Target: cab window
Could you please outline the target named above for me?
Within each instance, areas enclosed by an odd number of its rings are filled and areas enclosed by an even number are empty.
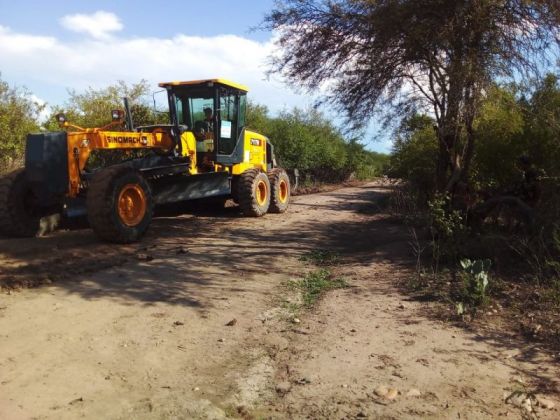
[[[179,124],[183,124],[188,126],[189,130],[193,130],[197,122],[204,121],[205,118],[204,109],[209,108],[214,112],[214,95],[212,89],[178,89],[176,93],[176,102],[177,116]]]
[[[245,127],[246,123],[246,112],[247,98],[246,94],[244,94],[240,96],[239,101],[239,133]]]
[[[213,98],[189,98],[190,120],[187,124],[189,127],[193,127],[197,121],[201,121],[205,120],[205,116],[204,109],[210,108],[213,112]]]
[[[180,125],[181,124],[185,124],[184,117],[183,105],[183,101],[179,99],[176,100],[176,105],[177,119]]]
[[[239,94],[223,91],[220,97],[220,121],[219,144],[219,154],[229,155],[232,154],[237,142],[239,131],[238,133],[239,122],[238,118],[239,100]]]

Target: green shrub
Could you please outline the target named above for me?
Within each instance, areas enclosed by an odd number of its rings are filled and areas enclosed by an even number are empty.
[[[45,105],[37,103],[29,91],[23,88],[10,87],[8,84],[0,79],[0,172],[12,170],[23,163],[22,159],[27,133],[39,131],[39,116]]]
[[[487,291],[489,284],[489,271],[491,264],[491,260],[476,260],[472,261],[468,259],[463,259],[460,263],[462,270],[459,274],[462,283],[459,292],[459,301],[457,305],[457,310],[460,315],[468,311],[475,313],[477,308],[487,303],[488,298]]]
[[[361,180],[371,179],[381,175],[388,159],[386,155],[369,151],[356,139],[347,140],[331,121],[320,112],[314,109],[303,110],[296,108],[290,111],[281,112],[277,117],[269,116],[268,109],[264,106],[249,102],[247,112],[247,126],[267,136],[274,146],[279,163],[287,169],[299,169],[302,184],[318,182],[337,182],[345,180],[352,176]]]
[[[436,160],[438,149],[437,139],[433,127],[433,120],[426,116],[415,114],[403,120],[401,125],[395,136],[393,148],[388,164],[387,172],[390,177],[406,180],[417,193],[419,199],[425,205],[435,191]]]

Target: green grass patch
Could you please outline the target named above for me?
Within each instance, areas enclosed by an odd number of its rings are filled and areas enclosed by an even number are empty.
[[[282,308],[289,312],[291,314],[297,314],[301,306],[300,304],[292,302],[285,302],[282,304]],[[289,285],[293,287],[293,285],[294,287],[296,282],[291,282]]]
[[[303,279],[291,282],[290,284],[301,291],[304,305],[309,307],[314,305],[324,293],[330,290],[339,289],[348,287],[347,282],[341,278],[335,278],[328,269],[319,269],[306,274]]]
[[[300,261],[309,262],[314,264],[318,266],[332,266],[340,263],[340,255],[334,251],[326,250],[314,250],[305,254],[299,258]]]

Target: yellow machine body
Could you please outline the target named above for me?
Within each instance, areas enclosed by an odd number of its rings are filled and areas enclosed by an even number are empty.
[[[266,137],[246,127],[247,87],[220,78],[194,81],[161,83],[167,92],[169,122],[135,127],[128,99],[124,100],[124,110],[111,111],[112,122],[101,128],[84,128],[67,121],[64,113],[55,116],[62,130],[28,134],[26,142],[25,167],[0,179],[0,234],[21,237],[33,236],[42,229],[42,218],[55,214],[69,218],[87,216],[88,223],[100,238],[117,243],[129,243],[139,240],[151,224],[154,208],[206,198],[206,203],[223,202],[232,198],[245,216],[260,217],[268,213],[281,213],[287,210],[290,196],[290,182],[287,172],[277,166],[272,145]]]
[[[167,132],[160,130],[149,132],[106,131],[102,129],[83,129],[64,122],[64,127],[73,128],[78,131],[71,131],[67,133],[68,143],[68,175],[69,182],[68,197],[75,198],[80,194],[82,187],[81,176],[93,151],[98,150],[116,150],[129,151],[147,149],[168,150],[174,147],[173,139]],[[232,175],[240,175],[247,170],[256,168],[266,172],[267,168],[267,138],[261,134],[248,130],[244,130],[242,136],[244,154],[242,162],[229,165],[215,164],[215,172],[228,172]],[[181,136],[181,155],[189,158],[190,164],[188,170],[189,175],[199,175],[197,156],[197,151],[213,152],[213,147],[208,139],[203,142],[197,141],[192,131],[186,131]]]
[[[69,197],[78,197],[81,187],[81,175],[84,170],[92,152],[96,150],[121,150],[125,151],[129,150],[150,149],[169,149],[174,146],[172,139],[164,132],[149,133],[135,132],[111,131],[103,131],[99,129],[85,129],[67,133],[68,146]]]
[[[244,151],[243,162],[233,165],[231,170],[233,175],[239,175],[249,169],[256,168],[266,172],[267,164],[267,149],[266,144],[268,140],[266,137],[253,131],[245,130],[243,139],[244,145]]]

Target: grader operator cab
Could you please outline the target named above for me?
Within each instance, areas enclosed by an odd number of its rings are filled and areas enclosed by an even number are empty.
[[[56,117],[63,131],[27,135],[25,167],[0,178],[0,233],[10,237],[29,237],[37,235],[45,218],[60,214],[66,217],[86,214],[91,227],[102,240],[118,243],[129,243],[139,240],[149,227],[155,206],[204,198],[233,198],[245,216],[260,217],[268,212],[281,213],[287,210],[290,198],[290,181],[285,171],[277,166],[272,145],[267,138],[245,127],[247,87],[221,79],[160,83],[167,90],[170,124],[134,127],[127,102],[124,111],[112,111],[112,123],[100,128],[84,128],[71,124],[62,113]],[[142,156],[90,170],[88,162],[93,152],[106,150],[125,155],[131,151],[143,151]]]

